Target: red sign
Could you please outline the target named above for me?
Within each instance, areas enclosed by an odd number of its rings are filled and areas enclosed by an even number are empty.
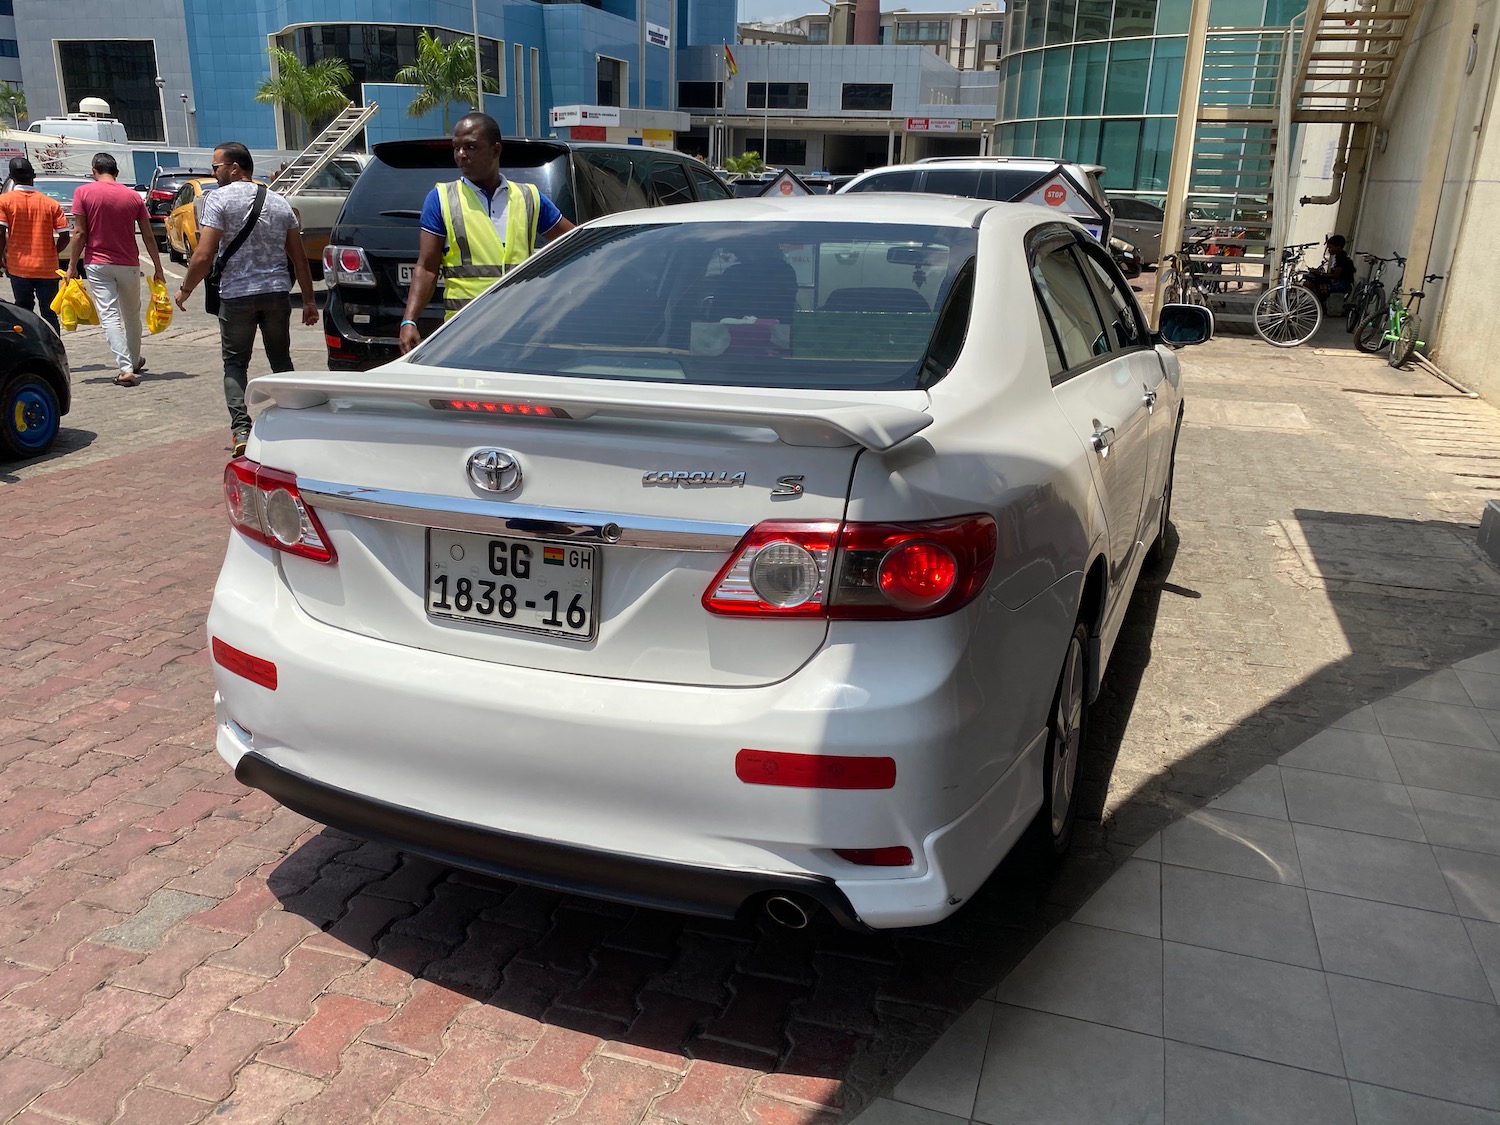
[[[1064,186],[1060,184],[1054,183],[1047,186],[1044,193],[1045,202],[1050,206],[1057,207],[1062,206],[1067,200],[1067,192]]]
[[[606,126],[588,126],[576,125],[571,127],[570,140],[595,141],[606,141]]]

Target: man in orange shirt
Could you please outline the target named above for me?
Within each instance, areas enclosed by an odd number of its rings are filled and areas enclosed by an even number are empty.
[[[0,194],[0,261],[9,275],[15,304],[30,310],[34,309],[55,331],[59,330],[58,316],[50,307],[59,287],[59,252],[66,248],[70,237],[68,221],[61,204],[34,189],[35,173],[33,165],[22,156],[10,160],[10,177],[15,185],[12,191]]]

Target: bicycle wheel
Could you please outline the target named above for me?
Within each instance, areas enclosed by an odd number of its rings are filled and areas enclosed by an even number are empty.
[[[1398,339],[1392,343],[1388,364],[1394,368],[1401,368],[1411,359],[1420,341],[1421,324],[1419,319],[1415,314],[1405,317]]]
[[[1366,317],[1355,332],[1354,341],[1356,347],[1359,351],[1371,354],[1377,353],[1386,346],[1385,335],[1390,322],[1390,312],[1386,309],[1380,309]]]
[[[1168,268],[1163,274],[1160,287],[1161,304],[1180,303],[1182,298],[1181,274],[1174,268]]]
[[[1279,287],[1267,290],[1257,303],[1254,314],[1254,324],[1257,332],[1266,342],[1279,347],[1292,347],[1304,343],[1315,334],[1322,322],[1322,309],[1317,297],[1309,290],[1299,285],[1287,285],[1284,291]]]
[[[1350,300],[1346,307],[1345,314],[1346,331],[1352,333],[1365,317],[1366,309],[1370,299],[1370,290],[1362,283],[1351,296]]]

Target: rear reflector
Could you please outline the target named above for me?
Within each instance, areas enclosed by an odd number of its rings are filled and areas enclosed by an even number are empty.
[[[871,849],[834,849],[835,854],[849,862],[864,866],[891,867],[909,866],[912,862],[912,851],[904,845]]]
[[[896,765],[893,758],[801,754],[750,749],[740,749],[735,764],[737,778],[745,783],[774,786],[843,790],[893,789],[896,777]]]
[[[274,691],[277,687],[277,668],[273,662],[256,657],[237,649],[215,637],[210,640],[213,660],[222,667],[250,681]]]

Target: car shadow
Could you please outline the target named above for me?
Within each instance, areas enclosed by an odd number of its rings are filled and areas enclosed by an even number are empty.
[[[7,462],[0,462],[0,484],[17,482],[21,479],[13,470],[43,464],[72,454],[89,447],[99,436],[93,431],[63,426],[47,453],[37,457]]]
[[[1074,853],[1053,873],[1023,846],[1007,857],[973,899],[948,920],[926,929],[860,934],[843,931],[824,915],[797,931],[763,917],[724,922],[620,906],[475,876],[325,827],[286,856],[269,877],[270,888],[283,905],[395,973],[435,982],[472,999],[492,1024],[556,1025],[673,1059],[704,1059],[816,1081],[805,1086],[848,1119],[873,1098],[887,1094],[957,1017],[991,992],[1053,926],[1066,919],[1146,840],[1351,711],[1394,693],[1429,673],[1493,648],[1500,633],[1500,573],[1474,549],[1470,525],[1305,509],[1294,512],[1297,581],[1320,583],[1349,649],[1142,783],[1111,795],[1111,781],[1149,668],[1165,599],[1198,600],[1197,591],[1170,580],[1179,542],[1169,528],[1166,561],[1138,583],[1091,719],[1079,787],[1080,819]],[[1196,788],[1183,777],[1212,778]]]

